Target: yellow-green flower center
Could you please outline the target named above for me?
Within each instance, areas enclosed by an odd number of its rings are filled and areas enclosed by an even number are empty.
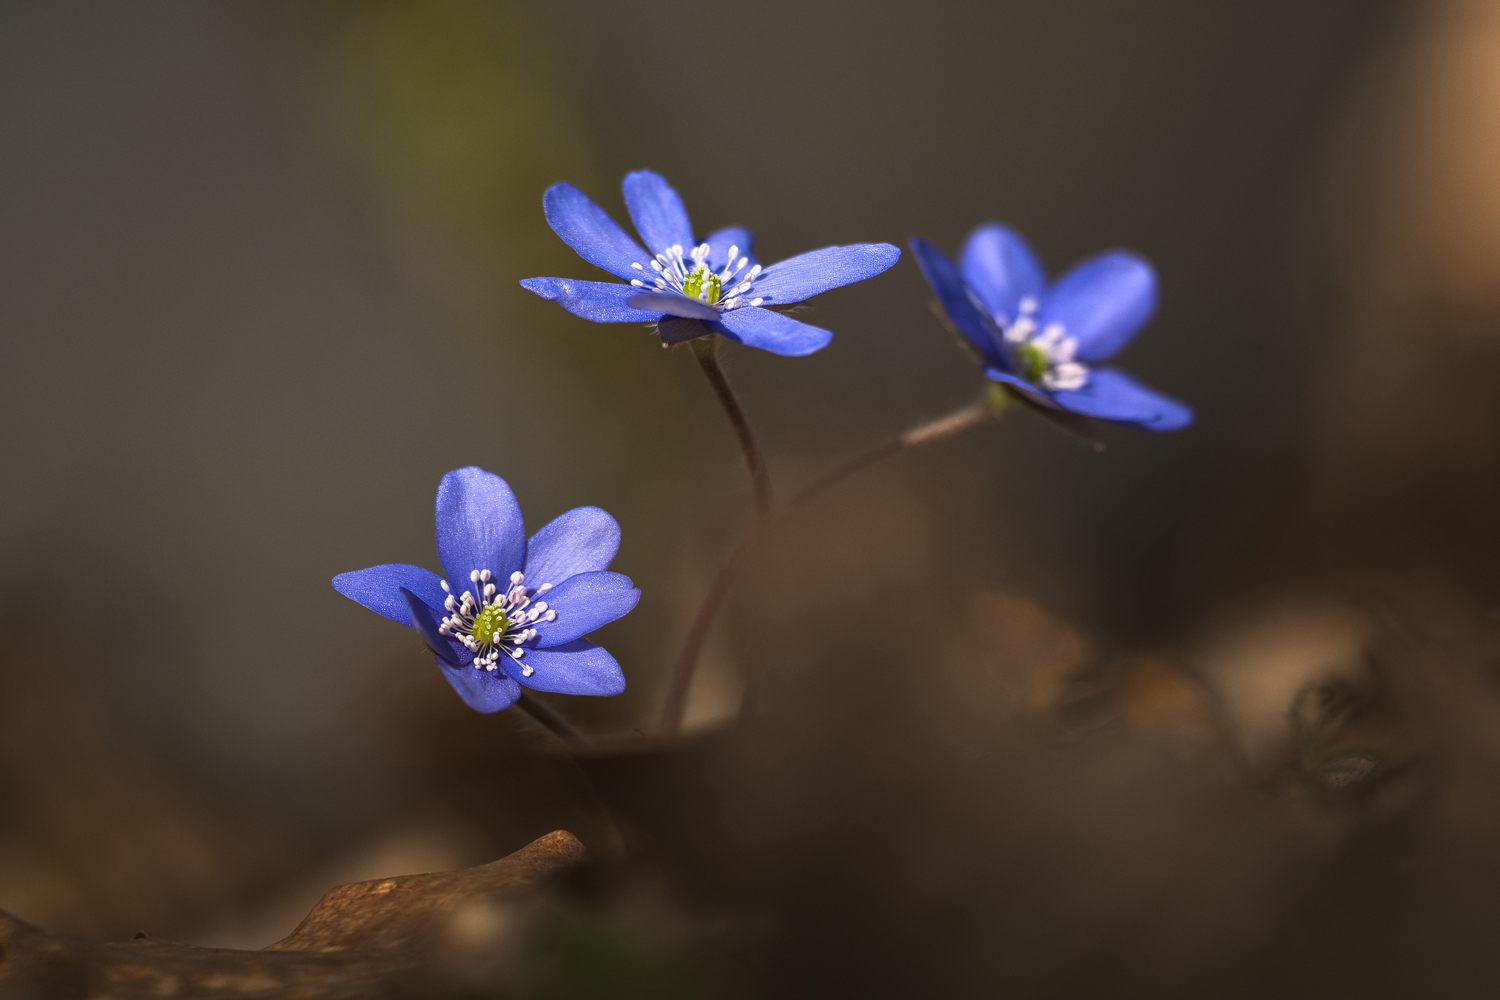
[[[510,620],[500,607],[493,605],[484,605],[475,618],[471,634],[480,645],[497,644],[511,624]]]
[[[1051,365],[1051,360],[1046,350],[1034,342],[1028,342],[1014,349],[1014,358],[1020,374],[1030,382],[1037,383],[1047,374]]]
[[[711,305],[715,304],[719,301],[722,291],[722,282],[720,277],[703,264],[699,264],[687,275],[682,284],[683,294]]]

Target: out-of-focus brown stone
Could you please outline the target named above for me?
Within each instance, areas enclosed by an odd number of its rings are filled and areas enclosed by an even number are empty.
[[[468,906],[521,899],[553,875],[585,860],[585,848],[572,834],[558,830],[499,861],[461,871],[403,876],[341,886],[329,891],[291,936],[262,951],[240,951],[194,947],[142,937],[130,942],[101,945],[49,934],[0,912],[0,1000],[65,1000],[181,997],[370,998],[392,998],[418,995],[431,988],[434,958],[444,952],[454,919]]]

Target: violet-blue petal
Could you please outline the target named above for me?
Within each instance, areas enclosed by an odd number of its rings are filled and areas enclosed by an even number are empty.
[[[521,695],[520,685],[500,669],[491,671],[470,666],[456,667],[445,665],[439,660],[438,665],[445,677],[468,706],[481,713],[494,713],[511,706]]]
[[[662,254],[675,244],[681,246],[685,253],[691,250],[693,243],[692,227],[685,207],[679,195],[660,175],[647,169],[627,174],[623,182],[623,192],[628,211],[642,240],[653,253]]]
[[[1000,368],[992,367],[986,367],[984,374],[991,380],[1010,386],[1023,394],[1029,399],[1044,407],[1055,408],[1056,405],[1046,391],[1015,374]]]
[[[991,315],[1007,325],[1017,317],[1020,299],[1030,296],[1040,302],[1046,289],[1046,273],[1026,240],[1015,230],[997,223],[986,223],[976,228],[966,240],[960,256],[959,271],[966,285],[976,294]]]
[[[606,570],[618,552],[622,531],[614,517],[597,506],[582,506],[566,512],[547,524],[529,539],[523,572],[528,586],[535,587],[545,583],[557,584],[577,574]]]
[[[736,247],[738,251],[735,262],[737,265],[740,258],[747,258],[749,262],[745,265],[746,271],[757,263],[753,254],[753,236],[750,230],[739,226],[733,226],[719,230],[705,238],[710,250],[707,262],[710,268],[721,273],[728,260],[728,252],[731,247]]]
[[[713,307],[680,294],[668,292],[661,293],[637,292],[625,301],[632,308],[642,310],[653,310],[673,316],[711,321],[717,319],[720,314]]]
[[[623,673],[614,658],[600,646],[585,640],[576,641],[544,649],[529,649],[524,654],[520,663],[534,670],[530,677],[522,675],[521,666],[514,662],[505,662],[505,668],[519,678],[521,684],[538,691],[575,695],[613,696],[624,692],[626,684]]]
[[[967,288],[958,270],[944,253],[931,243],[919,237],[913,237],[910,243],[914,257],[937,297],[940,305],[953,325],[974,347],[988,365],[1004,370],[1009,367],[1005,354],[991,331],[993,325],[986,322],[979,305]]]
[[[1081,361],[1092,364],[1109,358],[1123,348],[1154,312],[1157,299],[1157,280],[1153,268],[1143,257],[1123,251],[1108,251],[1082,262],[1063,275],[1045,296],[1037,321],[1042,329],[1059,322],[1077,342],[1076,358]]]
[[[885,243],[825,247],[770,265],[756,280],[750,296],[764,298],[767,302],[784,305],[799,302],[825,291],[876,276],[895,264],[900,254],[899,248]]]
[[[538,632],[533,645],[545,648],[569,642],[582,637],[628,613],[639,601],[641,593],[627,576],[611,572],[590,572],[575,575],[560,583],[547,593],[536,598],[558,614],[555,621],[538,620],[532,627]]]
[[[472,653],[466,659],[457,652],[462,646],[439,632],[439,617],[433,608],[410,590],[401,587],[400,593],[409,609],[412,625],[421,636],[428,647],[439,660],[454,666],[460,666],[472,660]]]
[[[1192,421],[1192,410],[1183,404],[1146,387],[1118,369],[1098,368],[1090,372],[1088,381],[1082,389],[1074,391],[1057,391],[1049,395],[1062,408],[1085,416],[1139,425],[1146,428],[1165,431],[1180,429]]]
[[[556,302],[573,315],[595,322],[631,322],[650,323],[660,319],[664,313],[637,309],[628,305],[628,300],[640,291],[634,287],[626,284],[547,277],[523,279],[520,286],[547,300]]]
[[[784,356],[804,356],[820,350],[830,342],[833,336],[832,332],[803,323],[790,317],[764,308],[742,306],[723,313],[714,328],[728,338],[737,342]]]
[[[710,335],[712,331],[701,320],[676,317],[665,317],[657,323],[658,334],[663,344],[668,346]]]
[[[523,518],[514,494],[502,478],[477,467],[471,466],[450,472],[443,477],[437,492],[435,542],[449,585],[455,594],[475,589],[469,578],[472,571],[488,569],[498,579],[497,586],[503,586],[510,574],[521,568],[527,548]]]
[[[557,234],[585,260],[627,281],[641,275],[630,266],[636,262],[648,267],[652,255],[646,252],[611,218],[579,189],[568,183],[557,183],[544,193],[544,208],[547,221]]]
[[[332,585],[341,594],[353,600],[366,608],[400,624],[409,626],[413,624],[406,601],[400,592],[402,588],[408,589],[429,605],[440,607],[447,595],[441,589],[439,576],[428,569],[408,564],[384,564],[356,571],[342,573],[333,578]]]

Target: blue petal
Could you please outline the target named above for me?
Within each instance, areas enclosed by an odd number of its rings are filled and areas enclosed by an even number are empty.
[[[620,694],[625,690],[625,679],[617,661],[601,647],[584,639],[545,649],[531,649],[524,654],[521,663],[533,669],[533,675],[521,677],[521,667],[514,661],[505,662],[505,669],[518,676],[521,683],[535,690],[562,694],[608,696]]]
[[[912,237],[911,248],[919,266],[938,298],[939,303],[953,325],[973,346],[990,366],[1003,369],[1009,366],[991,331],[993,324],[987,322],[979,306],[965,285],[959,273],[945,254],[927,241],[919,237]]]
[[[577,639],[627,614],[639,601],[641,593],[625,575],[609,572],[589,572],[571,576],[540,597],[557,613],[557,620],[550,622],[541,619],[532,626],[538,632],[534,642],[537,647],[551,647]]]
[[[712,334],[711,330],[700,320],[675,317],[667,317],[658,322],[657,330],[663,344],[672,345]]]
[[[899,249],[889,244],[879,243],[828,247],[799,255],[770,266],[756,280],[750,296],[763,298],[777,304],[790,304],[802,301],[822,292],[876,276],[895,264],[900,254]]]
[[[440,482],[436,503],[436,545],[447,579],[455,595],[474,588],[469,578],[472,571],[489,569],[502,587],[511,573],[521,568],[527,548],[522,514],[512,491],[502,478],[473,466],[450,472]]]
[[[1190,424],[1193,418],[1192,410],[1184,404],[1149,389],[1118,369],[1101,368],[1092,370],[1087,383],[1081,390],[1052,392],[1050,397],[1065,410],[1096,418],[1139,425],[1147,429],[1162,431],[1178,430]]]
[[[641,249],[618,224],[576,187],[566,183],[557,183],[547,190],[544,196],[544,208],[547,221],[557,234],[585,260],[627,281],[641,274],[630,266],[637,262],[648,267],[652,255]]]
[[[733,226],[722,229],[710,235],[704,240],[710,248],[707,264],[717,272],[721,272],[728,261],[728,252],[731,246],[738,248],[736,265],[741,257],[748,259],[747,269],[757,264],[753,254],[753,234],[744,227]]]
[[[438,664],[443,674],[467,705],[480,713],[494,713],[509,707],[521,696],[520,685],[500,669],[493,671],[475,668],[471,666],[455,667],[445,665],[439,659]]]
[[[820,350],[830,342],[833,336],[832,332],[803,323],[788,316],[763,308],[743,306],[723,313],[714,328],[730,340],[784,356],[804,356]]]
[[[574,315],[595,322],[635,322],[648,323],[658,321],[663,314],[659,312],[647,312],[630,307],[627,302],[640,291],[631,285],[560,278],[539,277],[521,280],[521,286],[543,298],[557,303]]]
[[[638,292],[626,300],[628,305],[635,309],[656,310],[674,316],[704,320],[717,320],[720,313],[711,306],[677,293],[644,293]]]
[[[1017,317],[1019,300],[1029,295],[1040,303],[1046,288],[1045,271],[1025,239],[1015,230],[997,223],[986,223],[976,228],[966,240],[960,256],[959,269],[965,283],[978,297],[991,315],[1006,325]]]
[[[541,528],[528,542],[524,569],[527,585],[533,587],[546,583],[559,583],[576,574],[602,571],[608,568],[619,548],[621,533],[618,523],[610,514],[598,507],[584,506],[568,511]]]
[[[442,606],[446,595],[441,589],[439,576],[429,570],[409,564],[384,564],[356,571],[343,573],[333,578],[332,585],[341,594],[387,618],[400,624],[409,626],[413,624],[407,604],[400,591],[405,587],[430,606]]]
[[[428,647],[440,661],[452,666],[461,666],[473,660],[473,654],[459,644],[439,632],[439,617],[432,607],[411,591],[402,587],[400,593],[408,607],[412,623]],[[460,654],[459,650],[470,654],[466,657]]]
[[[686,253],[693,247],[692,229],[688,214],[679,194],[659,175],[647,169],[627,174],[623,182],[623,191],[627,208],[638,232],[648,248],[654,253],[662,254],[675,245],[681,246]]]
[[[1059,322],[1077,342],[1076,358],[1088,364],[1107,359],[1122,349],[1154,312],[1157,298],[1157,280],[1151,265],[1141,257],[1122,251],[1110,251],[1091,258],[1070,269],[1047,293],[1038,316],[1041,328]]]
[[[1008,371],[993,367],[987,367],[984,373],[989,379],[1015,388],[1032,401],[1049,408],[1057,407],[1050,396],[1045,390]]]

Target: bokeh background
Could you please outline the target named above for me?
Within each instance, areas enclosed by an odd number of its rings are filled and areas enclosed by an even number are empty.
[[[1059,996],[1481,995],[1500,979],[1486,959],[1500,922],[1500,686],[1495,643],[1500,353],[1500,6],[1490,0],[1197,0],[716,5],[434,2],[0,4],[0,779],[0,907],[47,928],[109,939],[144,930],[199,943],[258,948],[284,935],[325,887],[353,879],[482,863],[559,826],[584,836],[602,863],[571,904],[602,930],[559,962],[600,972],[554,994]],[[999,218],[1025,231],[1053,271],[1112,245],[1147,254],[1162,276],[1162,309],[1124,360],[1142,379],[1196,405],[1200,421],[1178,436],[1107,429],[1102,453],[1025,414],[874,469],[826,496],[749,569],[714,637],[688,709],[694,738],[667,748],[653,737],[677,644],[708,581],[749,523],[749,492],[731,436],[688,351],[662,351],[644,327],[588,325],[517,287],[524,276],[594,276],[544,224],[541,191],[567,178],[623,219],[619,177],[645,166],[677,185],[702,231],[744,223],[767,261],[832,243],[930,238],[952,250],[976,222]],[[334,594],[332,575],[379,562],[433,563],[431,501],[441,473],[470,463],[507,477],[534,527],[580,503],[609,508],[626,531],[618,563],[646,593],[636,612],[600,633],[630,678],[620,699],[548,701],[614,751],[574,764],[526,717],[468,714],[410,635]],[[920,273],[906,256],[883,277],[821,296],[810,319],[838,332],[831,348],[804,360],[730,349],[726,360],[784,489],[976,394],[979,376],[932,316]]]

